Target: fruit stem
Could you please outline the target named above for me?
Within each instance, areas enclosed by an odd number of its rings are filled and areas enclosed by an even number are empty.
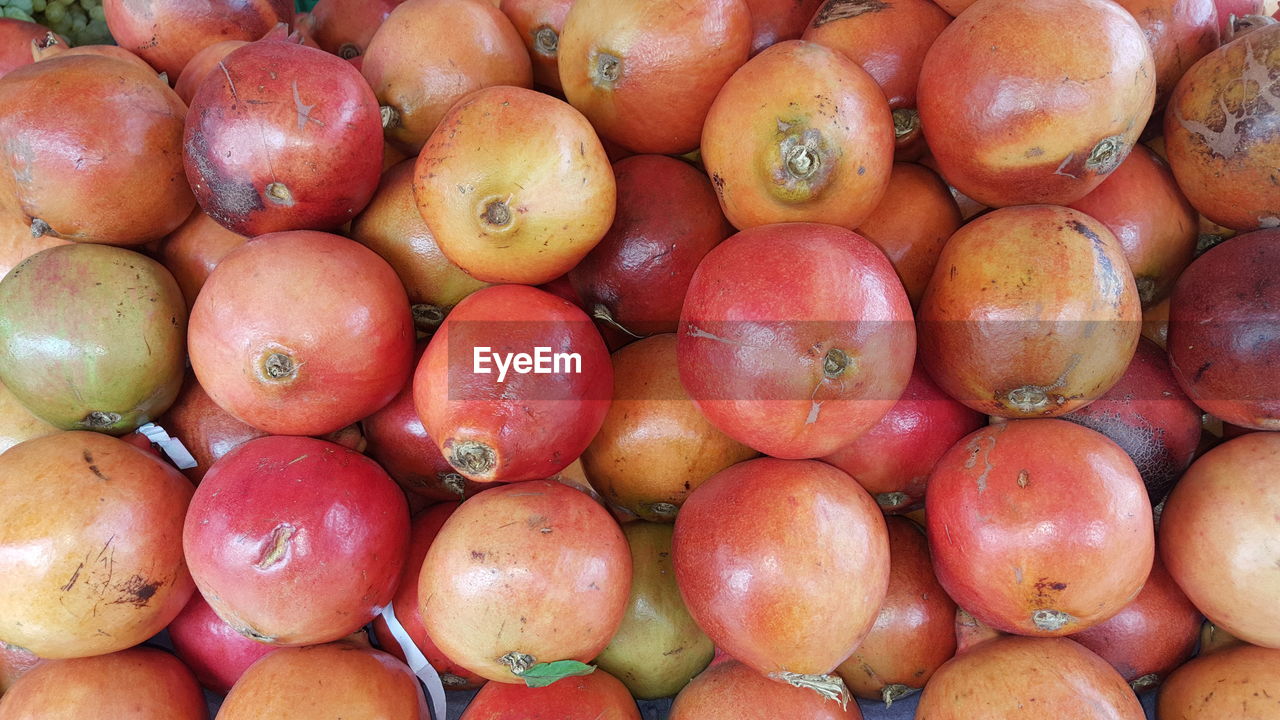
[[[534,47],[537,52],[543,55],[551,57],[556,57],[558,50],[558,34],[555,29],[548,26],[543,26],[534,31]]]
[[[891,684],[883,687],[881,691],[881,697],[886,709],[891,707],[894,701],[901,699],[910,695],[920,690],[903,684]]]
[[[395,108],[389,105],[381,105],[380,112],[381,123],[384,130],[396,129],[401,127],[402,123],[400,114]]]
[[[616,321],[607,307],[602,304],[596,304],[592,310],[592,317],[636,339],[642,339],[644,336],[639,335],[631,331]]]
[[[907,108],[899,108],[892,111],[892,117],[894,128],[895,138],[899,140],[913,133],[920,128],[921,123],[919,115],[915,109]]]
[[[496,465],[496,452],[486,444],[474,441],[466,441],[454,446],[449,456],[449,463],[465,475],[472,476],[482,476],[492,472]]]
[[[519,676],[536,664],[536,659],[531,655],[514,651],[512,651],[498,658],[498,662],[508,667],[513,675]]]
[[[784,671],[769,674],[769,678],[781,681],[796,687],[811,689],[828,699],[836,701],[840,704],[842,709],[847,709],[851,696],[842,678],[837,675],[804,674]]]

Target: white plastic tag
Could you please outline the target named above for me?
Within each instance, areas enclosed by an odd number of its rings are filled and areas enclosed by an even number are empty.
[[[164,428],[153,423],[148,423],[138,428],[138,432],[144,435],[151,442],[159,447],[175,465],[179,469],[187,469],[196,467],[197,463],[192,455],[178,439],[170,436]]]
[[[396,617],[392,604],[390,602],[379,611],[392,635],[400,646],[410,668],[423,683],[430,698],[433,720],[446,720],[446,700],[444,688],[438,672],[433,668]]]

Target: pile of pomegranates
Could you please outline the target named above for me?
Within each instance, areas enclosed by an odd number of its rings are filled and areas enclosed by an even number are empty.
[[[1018,720],[1280,720],[1280,8],[1275,0],[317,0],[0,0],[0,720],[641,720]]]

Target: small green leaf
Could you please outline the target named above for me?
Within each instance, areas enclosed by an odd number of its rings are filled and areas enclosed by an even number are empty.
[[[539,663],[532,666],[519,676],[524,680],[527,687],[535,688],[547,686],[561,679],[568,677],[588,675],[595,671],[595,666],[572,660],[564,660],[547,663]]]

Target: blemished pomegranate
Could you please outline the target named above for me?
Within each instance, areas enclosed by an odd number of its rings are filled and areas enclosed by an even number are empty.
[[[862,720],[862,715],[856,703],[850,702],[844,705],[821,696],[806,689],[771,680],[745,664],[731,658],[713,665],[695,678],[679,694],[672,705],[669,720],[774,720],[778,718],[802,717],[808,720]]]
[[[558,92],[562,90],[559,74],[559,41],[569,10],[573,4],[572,0],[501,0],[499,7],[507,16],[521,37],[528,51],[532,65],[533,79],[537,85]]]
[[[43,40],[49,32],[48,28],[35,23],[3,16],[0,20],[0,77],[13,70],[34,61],[30,44]]]
[[[289,23],[293,17],[293,4],[288,0],[104,0],[103,5],[107,24],[112,36],[120,46],[138,54],[160,72],[167,73],[172,82],[176,80],[190,59],[204,48],[217,42],[232,39],[249,41],[258,39],[279,23]]]
[[[488,683],[470,702],[459,720],[640,720],[641,716],[634,700],[624,684],[604,670],[597,669],[588,675],[565,678],[545,687],[533,688],[505,683]]]
[[[1243,645],[1195,658],[1174,672],[1163,685],[1158,698],[1157,711],[1160,720],[1238,720],[1242,718],[1269,718],[1275,715],[1280,689],[1280,650]]]
[[[225,695],[248,667],[265,655],[273,651],[277,647],[243,636],[217,614],[197,591],[188,603],[167,628],[176,655],[190,668],[201,685],[218,694]]]

